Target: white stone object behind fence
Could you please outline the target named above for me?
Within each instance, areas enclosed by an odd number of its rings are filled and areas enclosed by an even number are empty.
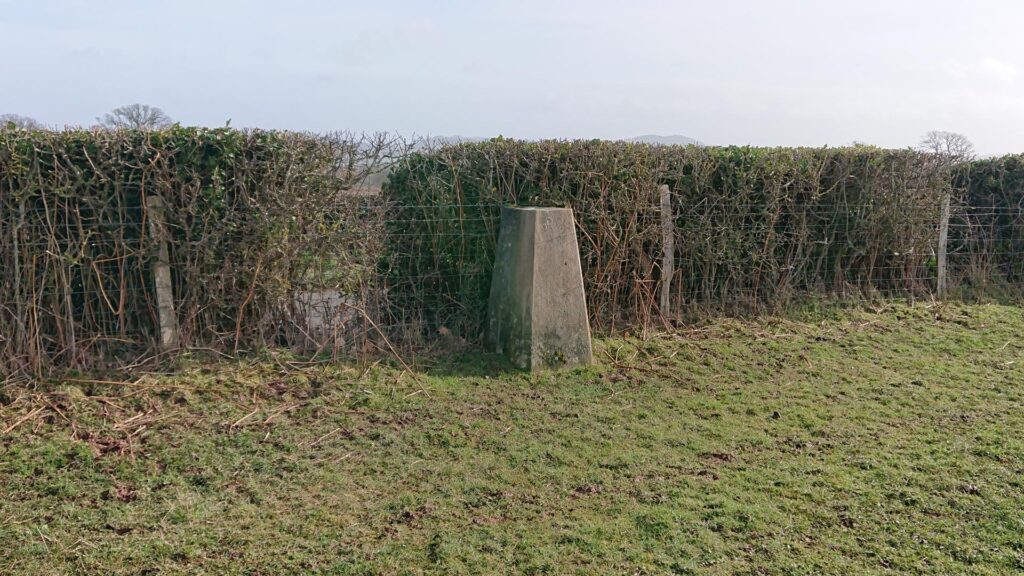
[[[592,360],[591,338],[573,212],[567,208],[503,208],[490,295],[487,337],[489,345],[498,352],[507,355],[518,368],[530,370],[590,364]]]

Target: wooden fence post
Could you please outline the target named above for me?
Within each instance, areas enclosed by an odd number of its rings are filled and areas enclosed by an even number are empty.
[[[179,329],[173,301],[173,287],[171,277],[169,261],[169,254],[166,236],[164,206],[161,196],[147,196],[146,201],[150,236],[157,246],[157,257],[152,266],[158,316],[159,345],[160,351],[176,350],[180,345]]]
[[[948,229],[950,214],[950,194],[947,190],[942,199],[937,250],[937,284],[936,286],[937,296],[941,299],[945,297],[947,293],[947,247]]]
[[[661,271],[660,302],[660,311],[663,318],[668,319],[670,315],[670,307],[671,283],[674,272],[674,243],[675,225],[671,202],[671,193],[668,185],[660,185],[659,190],[663,240],[663,255]]]

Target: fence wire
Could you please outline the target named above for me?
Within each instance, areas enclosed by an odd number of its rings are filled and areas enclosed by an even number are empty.
[[[290,272],[253,322],[241,320],[253,288],[244,281],[234,286],[242,299],[233,316],[210,322],[195,322],[209,312],[198,305],[204,286],[189,283],[194,276],[171,272],[182,343],[244,353],[254,346],[287,346],[308,354],[359,356],[473,344],[480,339],[492,269],[486,257],[458,259],[468,249],[493,256],[500,216],[500,205],[395,205],[380,197],[361,197],[332,204],[329,229],[308,230],[303,249],[291,254]],[[635,229],[621,234],[634,242],[625,248],[596,243],[590,217],[578,214],[577,225],[591,323],[599,333],[670,327],[710,315],[776,311],[807,298],[880,299],[934,296],[939,282],[938,219],[904,219],[901,233],[852,246],[849,227],[862,225],[819,207],[805,211],[726,211],[705,215],[699,236],[675,213],[671,214],[672,276],[666,280],[664,213],[653,207]],[[10,235],[13,266],[6,270],[0,302],[7,328],[0,337],[8,373],[32,373],[41,367],[30,360],[45,358],[49,365],[112,367],[136,362],[156,350],[157,306],[151,275],[159,241],[181,250],[189,231],[170,221],[163,237],[153,236],[144,217],[135,219],[26,222]],[[1017,299],[1024,277],[1024,210],[997,206],[954,208],[948,221],[946,251],[947,297],[969,299]],[[238,334],[243,329],[259,331],[259,339]],[[736,251],[745,251],[744,265],[737,267]],[[458,216],[470,207],[474,216]]]
[[[956,195],[946,219],[940,199],[952,188],[949,170],[914,152],[662,149],[613,143],[529,144],[499,141],[479,147],[456,147],[414,155],[390,138],[174,128],[163,132],[0,133],[0,376],[41,376],[69,369],[121,369],[160,356],[160,303],[153,276],[158,261],[170,270],[170,295],[181,345],[236,355],[276,346],[325,357],[366,357],[474,345],[483,337],[502,205],[572,206],[592,329],[599,334],[675,327],[715,315],[779,312],[806,299],[934,298],[945,275],[946,298],[1016,300],[1024,279],[1024,210],[1013,199],[1020,189],[1003,171],[994,170],[983,190],[998,190],[1001,196]],[[382,190],[365,186],[368,177],[400,162]],[[162,219],[149,209],[150,197],[165,205]]]
[[[478,263],[492,261],[500,222],[500,205],[397,205],[377,196],[333,203],[327,222],[331,230],[314,229],[292,255],[291,276],[257,319],[260,338],[247,338],[239,350],[239,318],[205,325],[223,329],[194,333],[203,310],[195,305],[205,286],[191,284],[196,276],[174,275],[174,296],[184,342],[212,344],[242,353],[253,343],[291,346],[307,354],[370,355],[394,347],[408,352],[433,346],[472,343],[479,339],[492,267]],[[806,297],[877,298],[930,297],[938,287],[938,233],[942,221],[930,218],[903,219],[896,234],[857,245],[849,244],[853,229],[867,224],[816,206],[811,210],[741,210],[702,214],[698,236],[686,223],[687,214],[674,205],[672,214],[673,276],[666,282],[664,212],[653,208],[628,236],[647,240],[631,246],[589,243],[588,214],[578,215],[578,230],[592,325],[600,332],[671,326],[715,314],[744,314],[775,310]],[[27,351],[60,365],[110,367],[133,361],[156,346],[157,316],[152,274],[157,242],[166,241],[147,232],[144,213],[111,221],[41,221],[25,218],[11,237],[12,266],[0,304],[12,326],[0,338],[8,353],[15,342],[28,342]],[[947,223],[946,261],[948,296],[960,298],[1017,298],[1024,279],[1024,209],[997,206],[954,207]],[[167,235],[180,238],[188,232],[169,221]],[[235,288],[243,295],[242,318],[248,286],[243,282]],[[668,288],[668,311],[657,296]],[[485,256],[458,259],[468,250]],[[736,250],[745,250],[746,257],[737,261]]]

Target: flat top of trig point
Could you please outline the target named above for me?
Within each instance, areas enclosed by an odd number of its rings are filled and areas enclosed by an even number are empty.
[[[556,211],[571,210],[571,208],[561,207],[502,207],[503,210],[510,210],[533,211]]]

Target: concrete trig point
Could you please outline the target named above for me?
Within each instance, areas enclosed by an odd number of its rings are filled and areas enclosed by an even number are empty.
[[[592,360],[591,340],[578,247],[572,210],[567,208],[502,208],[501,224],[491,288],[487,336],[489,347],[508,356],[517,367],[528,370],[589,364]]]

